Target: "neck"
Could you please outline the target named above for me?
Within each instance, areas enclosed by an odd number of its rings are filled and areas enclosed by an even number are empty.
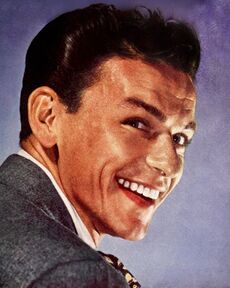
[[[29,154],[39,162],[46,168],[47,168],[54,178],[60,188],[74,207],[78,213],[80,217],[90,234],[94,242],[96,247],[98,247],[103,236],[95,229],[92,226],[92,224],[87,217],[83,216],[85,215],[84,211],[78,206],[76,202],[65,190],[61,180],[58,167],[58,150],[56,146],[50,148],[46,148],[40,144],[40,143],[32,133],[26,140],[24,140],[20,143],[21,147]]]
[[[53,176],[55,180],[62,190],[64,191],[62,183],[59,175],[58,168],[58,154],[56,150],[56,147],[48,148],[43,147],[34,136],[35,135],[30,135],[27,139],[22,141],[20,144],[23,149],[39,162],[50,171],[50,172]]]

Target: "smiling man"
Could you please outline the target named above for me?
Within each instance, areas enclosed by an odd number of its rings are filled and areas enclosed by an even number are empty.
[[[121,11],[112,6],[97,4],[84,9],[76,10],[62,15],[47,24],[33,40],[28,50],[20,106],[22,128],[20,135],[20,144],[22,148],[17,155],[11,155],[3,164],[0,171],[1,194],[0,279],[0,287],[140,287],[136,280],[119,269],[114,269],[110,259],[96,251],[102,237],[107,234],[131,240],[138,240],[144,237],[155,212],[177,184],[182,176],[185,150],[192,138],[195,128],[195,110],[196,96],[194,80],[199,64],[200,53],[199,42],[194,31],[185,24],[172,20],[165,21],[160,13],[148,11],[147,16],[136,10]]]

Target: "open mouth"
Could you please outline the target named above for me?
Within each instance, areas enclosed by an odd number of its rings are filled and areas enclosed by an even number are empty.
[[[136,182],[132,182],[126,179],[120,178],[118,178],[117,181],[119,185],[127,191],[131,192],[135,195],[140,197],[144,200],[149,202],[150,204],[154,204],[157,199],[158,199],[160,195],[160,191],[143,185]]]

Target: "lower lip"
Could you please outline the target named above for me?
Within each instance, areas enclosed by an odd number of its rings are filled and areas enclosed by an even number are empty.
[[[154,205],[155,204],[155,200],[150,199],[137,194],[135,192],[131,192],[130,190],[124,188],[123,186],[119,185],[119,188],[123,191],[125,195],[139,206],[144,207],[146,208]]]

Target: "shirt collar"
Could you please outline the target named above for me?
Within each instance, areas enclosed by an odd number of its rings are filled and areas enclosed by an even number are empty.
[[[95,249],[97,248],[89,232],[80,217],[76,210],[60,187],[57,183],[53,176],[47,168],[33,157],[33,156],[28,153],[23,149],[20,149],[17,154],[30,160],[38,166],[44,171],[51,181],[55,188],[65,205],[71,217],[74,224],[79,237],[92,248]]]

